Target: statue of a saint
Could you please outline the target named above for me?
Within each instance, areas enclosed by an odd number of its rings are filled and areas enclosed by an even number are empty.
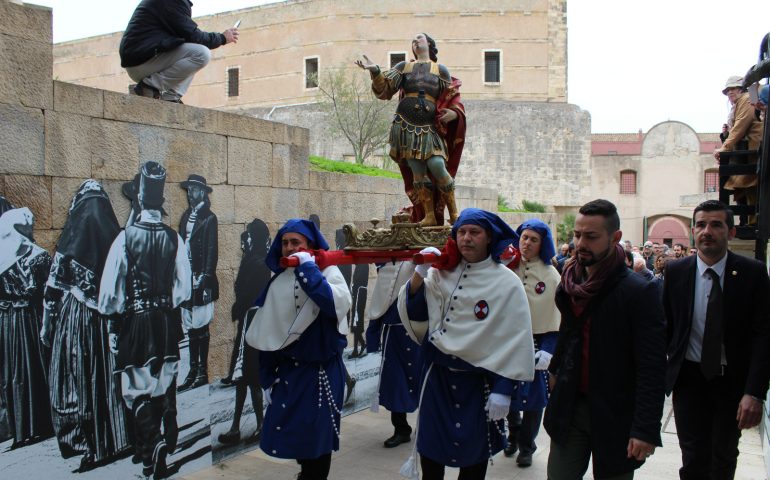
[[[411,221],[419,221],[421,226],[434,226],[443,224],[445,205],[448,211],[450,225],[457,219],[458,213],[454,193],[454,177],[457,171],[464,143],[465,131],[465,112],[459,96],[460,81],[450,76],[448,69],[436,61],[438,51],[434,40],[425,33],[418,33],[412,41],[413,61],[401,62],[384,72],[365,55],[355,62],[360,68],[368,70],[372,78],[372,90],[379,99],[388,100],[398,92],[399,102],[390,132],[390,155],[399,166],[404,180],[406,192],[414,206]]]

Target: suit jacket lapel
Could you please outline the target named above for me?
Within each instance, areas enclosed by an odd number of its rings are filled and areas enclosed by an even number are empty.
[[[697,275],[697,261],[696,256],[691,256],[686,271],[685,280],[683,286],[683,293],[689,300],[687,314],[687,330],[688,338],[692,322],[695,297],[694,293],[695,285],[695,275]]]

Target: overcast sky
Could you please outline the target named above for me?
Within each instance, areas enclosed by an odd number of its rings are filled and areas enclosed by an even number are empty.
[[[590,112],[593,133],[635,132],[640,128],[645,132],[657,123],[668,120],[683,121],[699,132],[718,132],[726,117],[729,105],[721,92],[728,75],[743,75],[750,66],[756,63],[761,39],[770,27],[770,2],[763,0],[649,0],[643,1],[613,0],[570,0],[568,4],[568,101]],[[123,30],[138,0],[35,0],[30,2],[54,8],[54,41],[59,42]],[[200,16],[272,2],[268,0],[196,0],[193,7],[193,16]],[[437,39],[441,38],[440,32],[431,32]]]

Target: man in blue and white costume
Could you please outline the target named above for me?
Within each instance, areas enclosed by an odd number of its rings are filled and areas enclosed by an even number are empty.
[[[517,265],[508,264],[522,281],[528,300],[532,322],[532,328],[535,351],[535,376],[533,382],[521,382],[516,386],[508,419],[509,431],[508,444],[503,452],[510,457],[519,449],[519,454],[516,460],[518,467],[529,467],[532,463],[532,456],[537,448],[535,443],[548,397],[547,371],[558,337],[561,315],[555,303],[555,293],[561,277],[551,261],[555,254],[555,249],[551,231],[548,225],[537,219],[530,219],[521,224],[516,231],[519,237],[513,244],[521,252],[521,258]]]
[[[371,352],[378,351],[382,341],[382,356],[378,391],[372,402],[373,412],[378,404],[391,411],[391,422],[394,428],[394,434],[384,441],[384,448],[392,448],[410,441],[412,430],[407,421],[407,414],[416,410],[419,400],[420,378],[423,365],[420,347],[412,340],[401,322],[397,308],[398,292],[414,273],[414,264],[410,262],[397,262],[380,265],[369,309],[370,322],[367,331],[367,349]]]
[[[425,373],[421,393],[416,446],[425,480],[443,479],[445,466],[460,467],[460,478],[469,480],[485,478],[488,459],[503,448],[505,436],[503,419],[508,412],[515,382],[519,380],[532,381],[535,361],[529,307],[522,283],[515,274],[499,262],[499,256],[517,235],[495,214],[477,209],[465,209],[454,224],[451,233],[459,252],[457,264],[440,269],[418,265],[413,276],[400,292],[398,307],[402,321],[413,339],[421,345],[425,363]],[[402,473],[412,475],[414,471],[402,469]]]
[[[350,290],[336,265],[320,269],[308,249],[328,250],[328,244],[316,226],[310,220],[290,219],[278,232],[267,254],[266,263],[275,275],[255,303],[258,309],[245,338],[249,345],[260,351],[260,380],[264,389],[267,408],[260,447],[269,455],[280,458],[296,459],[301,467],[300,480],[324,480],[329,476],[331,452],[339,449],[340,412],[343,402],[345,370],[341,354],[347,343],[347,313],[351,305]],[[280,268],[280,257],[297,257],[300,263],[296,268]]]

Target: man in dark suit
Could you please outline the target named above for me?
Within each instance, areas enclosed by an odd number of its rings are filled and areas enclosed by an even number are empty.
[[[214,302],[219,298],[219,285],[216,272],[218,257],[218,221],[216,215],[211,212],[208,195],[213,191],[207,184],[205,178],[199,175],[190,174],[187,181],[181,182],[180,186],[187,190],[189,207],[184,213],[180,222],[179,232],[187,247],[193,274],[193,291],[191,301],[182,305],[182,314],[183,326],[187,330],[189,340],[190,370],[183,384],[179,386],[179,392],[208,384],[207,364],[210,336],[208,327],[214,316]]]
[[[759,423],[770,376],[770,283],[765,266],[760,262],[728,251],[728,243],[735,235],[733,213],[725,204],[710,199],[694,209],[692,230],[698,254],[667,264],[664,291],[664,305],[667,317],[668,362],[666,383],[667,393],[673,392],[673,406],[683,463],[680,473],[680,479],[733,479],[735,471],[741,430],[753,427]]]

